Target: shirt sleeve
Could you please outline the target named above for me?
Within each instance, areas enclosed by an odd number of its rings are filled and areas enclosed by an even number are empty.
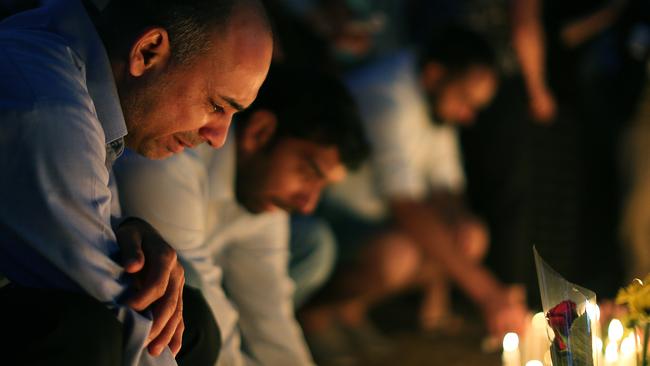
[[[119,251],[110,223],[112,195],[108,187],[109,174],[105,164],[105,148],[103,132],[91,109],[86,105],[46,100],[26,106],[13,105],[11,110],[0,110],[0,172],[0,263],[1,270],[13,283],[30,287],[63,289],[84,292],[104,303],[115,311],[117,318],[125,324],[125,365],[176,365],[173,356],[167,348],[161,357],[154,358],[144,351],[144,342],[151,326],[151,319],[120,304],[120,300],[129,286],[123,279],[123,269],[114,259]]]
[[[419,106],[412,105],[419,101],[420,96],[408,87],[408,83],[402,85],[399,80],[393,80],[392,83],[366,86],[355,93],[359,104],[367,136],[373,148],[373,153],[370,161],[378,193],[384,197],[391,198],[422,198],[426,192],[426,179],[422,174],[411,154],[413,145],[411,128],[410,118],[419,118],[415,113],[419,111]]]
[[[443,126],[441,127],[434,127],[431,146],[432,148],[427,171],[430,184],[433,190],[444,190],[456,193],[462,193],[465,187],[465,178],[458,138],[457,130],[449,126]]]
[[[111,193],[108,187],[108,171],[104,165],[105,153],[103,132],[92,112],[81,105],[49,101],[37,103],[27,110],[3,111],[1,134],[4,139],[0,145],[1,191],[0,219],[2,227],[0,245],[0,260],[4,272],[14,282],[26,286],[57,288],[73,290],[81,289],[99,300],[107,302],[113,301],[122,289],[117,280],[123,269],[111,259],[117,254],[117,245],[110,224],[110,211]]]
[[[294,316],[293,297],[294,286],[288,274],[288,249],[289,229],[288,216],[284,213],[264,213],[264,222],[251,228],[254,234],[230,244],[224,258],[225,286],[240,315],[239,324],[243,340],[252,358],[264,365],[314,365],[300,328]]]

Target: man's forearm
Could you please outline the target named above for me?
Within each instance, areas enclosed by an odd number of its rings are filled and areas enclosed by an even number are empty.
[[[484,268],[472,262],[464,256],[456,245],[453,233],[438,214],[425,203],[404,200],[392,202],[392,211],[398,227],[413,239],[427,253],[437,260],[448,275],[475,301],[481,304],[488,302],[493,293],[502,287],[494,276]]]

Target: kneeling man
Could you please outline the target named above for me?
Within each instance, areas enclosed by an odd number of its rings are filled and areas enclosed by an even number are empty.
[[[150,161],[131,154],[115,168],[124,211],[145,218],[177,249],[185,265],[187,282],[202,290],[221,328],[223,344],[219,365],[261,364],[266,365],[309,365],[313,363],[293,313],[292,295],[294,285],[288,275],[289,212],[308,213],[313,211],[325,186],[344,177],[348,168],[356,167],[367,154],[368,149],[354,102],[340,82],[319,73],[273,68],[252,107],[241,113],[225,146],[219,151],[201,147],[191,149],[164,161]]]

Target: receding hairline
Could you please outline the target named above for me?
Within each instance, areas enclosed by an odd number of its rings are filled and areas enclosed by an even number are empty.
[[[263,3],[258,0],[236,0],[230,9],[227,18],[223,23],[214,25],[207,30],[207,36],[210,41],[204,49],[193,52],[189,56],[183,63],[187,65],[192,65],[196,59],[208,52],[214,44],[214,35],[219,34],[224,35],[233,31],[237,26],[249,30],[254,30],[263,33],[263,36],[268,36],[271,40],[273,39],[272,26]]]
[[[272,32],[272,26],[266,10],[264,6],[260,0],[239,0],[234,3],[227,21],[226,22],[226,29],[240,22],[246,24],[255,24],[261,26],[261,29],[271,36]]]

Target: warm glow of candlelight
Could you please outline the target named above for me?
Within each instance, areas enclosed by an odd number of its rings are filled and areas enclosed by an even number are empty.
[[[512,332],[505,334],[503,341],[503,350],[506,352],[513,352],[518,349],[519,343],[519,338],[517,334]]]
[[[607,346],[605,352],[605,358],[606,362],[612,363],[617,361],[618,359],[618,351],[616,342],[614,342],[610,341]]]
[[[588,302],[586,304],[586,311],[590,320],[594,321],[598,321],[600,318],[600,310],[598,306],[598,305]]]
[[[602,340],[598,337],[594,337],[592,341],[593,351],[595,353],[601,353],[603,348],[603,344]]]
[[[612,320],[609,325],[608,330],[608,338],[612,341],[617,342],[621,340],[623,336],[624,330],[622,323],[617,319],[612,319]]]
[[[533,328],[538,331],[543,332],[546,330],[547,324],[547,320],[544,313],[542,312],[538,312],[533,316],[532,321]]]
[[[630,336],[626,337],[622,342],[620,348],[622,356],[626,357],[631,355],[635,353],[635,341],[634,334],[630,332]]]
[[[542,362],[538,360],[530,360],[524,365],[527,366],[544,366]]]

